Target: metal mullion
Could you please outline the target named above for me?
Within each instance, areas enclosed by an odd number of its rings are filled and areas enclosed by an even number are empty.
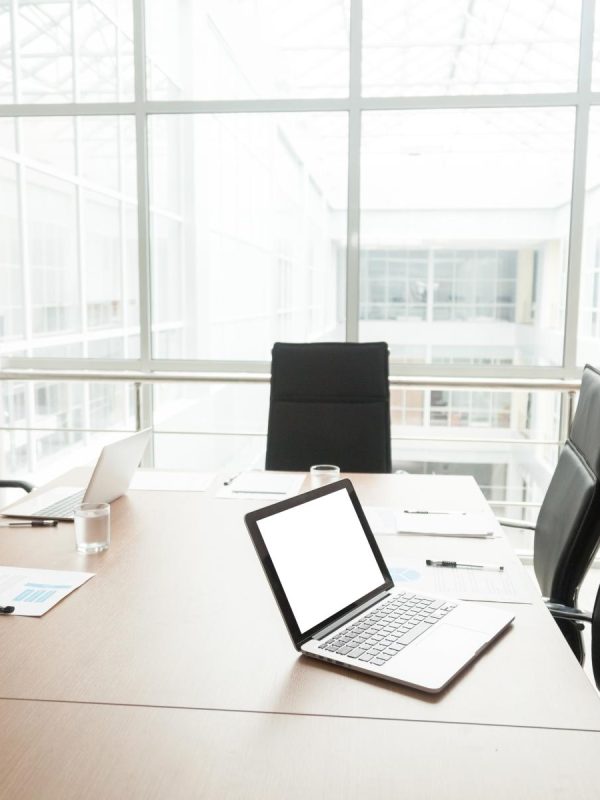
[[[361,58],[362,32],[362,0],[351,0],[350,13],[349,72],[348,139],[348,189],[347,234],[346,309],[346,341],[359,341],[360,266],[360,179],[361,157]]]
[[[553,107],[565,107],[577,105],[579,92],[525,94],[428,96],[365,97],[359,98],[361,110],[409,110],[432,109],[490,108]],[[228,113],[326,111],[349,111],[352,105],[352,97],[346,98],[282,98],[223,100],[146,100],[144,104],[147,114]],[[103,102],[1,104],[0,116],[51,116],[72,115],[134,114],[137,106],[136,100]],[[600,105],[600,92],[589,91],[589,102]],[[354,1],[362,4],[362,0]]]
[[[120,269],[120,286],[122,309],[121,315],[123,336],[123,353],[127,355],[129,351],[127,331],[129,327],[128,300],[128,286],[126,274],[127,266],[127,254],[125,242],[126,232],[126,219],[125,202],[123,198],[123,140],[122,119],[118,117],[117,122],[118,129],[117,144],[117,164],[119,188],[119,192],[121,196],[118,201],[119,239]]]
[[[20,98],[20,83],[19,79],[20,71],[20,43],[18,33],[18,11],[19,7],[18,0],[10,0],[10,33],[12,41],[11,64],[12,62],[12,80],[14,105],[18,105]]]
[[[0,105],[0,117],[20,117],[67,116],[96,116],[122,114],[135,114],[136,104],[131,102],[89,103],[76,103],[4,104]]]
[[[17,181],[17,208],[20,250],[22,270],[23,308],[24,334],[26,352],[30,353],[32,347],[33,327],[32,320],[31,269],[25,221],[26,211],[24,166],[18,162],[15,166]],[[29,472],[33,473],[35,466],[35,457],[36,449],[32,426],[34,415],[35,401],[34,382],[26,381],[25,386],[25,409],[27,425],[29,429],[27,433],[27,459]],[[14,96],[17,103],[20,96],[20,86],[18,78],[20,68],[19,63],[19,44],[17,18],[18,10],[17,0],[11,0],[11,22],[13,41],[13,76]],[[14,127],[16,151],[20,154],[22,142],[20,120],[16,118]]]
[[[147,134],[145,62],[144,17],[143,0],[133,0],[134,22],[135,121],[136,129],[137,184],[138,200],[138,243],[140,335],[140,352],[142,365],[145,369],[149,368],[151,356],[150,282],[149,221],[148,141]]]
[[[77,0],[70,0],[71,34],[71,42],[72,46],[71,51],[72,73],[72,88],[74,103],[79,99],[78,85],[77,49],[78,40],[77,33]]]
[[[123,119],[120,115],[117,119],[117,163],[119,198],[118,203],[119,233],[120,271],[120,280],[122,311],[123,349],[124,355],[129,353],[127,332],[129,325],[127,282],[126,274],[127,266],[127,255],[125,242],[126,230],[126,217],[124,197],[123,172]],[[122,80],[121,38],[121,34],[119,22],[119,10],[117,10],[117,19],[115,23],[116,51],[116,66],[117,100],[121,98]]]
[[[83,212],[82,189],[78,182],[74,185],[75,195],[76,235],[77,268],[79,284],[79,302],[81,331],[84,350],[83,354],[87,359],[88,351],[88,325],[87,302],[87,283],[84,265],[85,254],[83,243],[83,231],[85,216]],[[74,126],[75,172],[79,178],[81,171],[81,159],[80,155],[81,143],[81,137],[79,120],[76,116],[73,121]]]
[[[594,6],[592,2],[584,2],[582,6],[579,71],[578,78],[578,99],[576,115],[569,241],[567,283],[566,291],[563,354],[563,366],[567,369],[575,369],[577,365],[577,348],[584,226],[587,154],[589,129],[590,95],[592,71],[594,22]]]
[[[134,72],[134,79],[136,140],[138,208],[138,256],[139,278],[140,358],[142,369],[147,370],[151,368],[152,357],[150,247],[150,222],[148,130],[146,79],[145,25],[143,0],[133,0]],[[142,427],[153,427],[153,386],[148,384],[141,387],[137,396],[138,408],[137,416],[138,422]],[[148,467],[154,466],[154,436],[143,458],[142,465]]]
[[[362,99],[362,105],[364,110],[414,110],[437,109],[506,108],[572,106],[577,102],[578,92],[551,93],[476,95],[397,96],[391,97],[366,97]]]

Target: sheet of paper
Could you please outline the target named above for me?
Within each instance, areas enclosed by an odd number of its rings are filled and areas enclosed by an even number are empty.
[[[255,470],[241,473],[221,488],[217,494],[217,497],[233,499],[271,499],[280,500],[297,494],[306,477],[305,473],[281,473],[269,471],[261,471]]]
[[[531,604],[533,588],[529,583],[526,575],[521,575],[517,569],[511,570],[508,564],[503,572],[489,570],[474,570],[455,568],[429,567],[422,561],[387,559],[388,567],[397,587],[464,600],[476,600],[492,602],[505,602]]]
[[[412,512],[382,507],[365,507],[364,510],[370,526],[374,533],[381,534],[389,534],[404,533],[443,536],[476,537],[490,537],[494,535],[496,526],[494,519],[490,514],[482,513],[458,513]]]
[[[133,477],[130,487],[133,490],[166,491],[206,491],[215,477],[214,473],[195,472],[187,471],[157,470],[146,469],[148,470],[137,470]]]
[[[22,568],[6,566],[0,566],[0,606],[15,606],[14,615],[32,616],[37,617],[41,616],[65,597],[92,577],[95,573]]]

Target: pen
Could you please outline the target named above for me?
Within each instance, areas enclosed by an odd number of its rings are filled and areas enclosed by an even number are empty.
[[[10,522],[2,527],[54,527],[58,525],[58,520],[32,520],[31,521],[21,522]]]
[[[5,607],[0,607],[0,614],[10,614],[14,612],[15,608],[14,606],[3,606]]]
[[[467,569],[484,570],[504,571],[504,566],[500,565],[482,564],[474,564],[460,563],[453,561],[445,561],[447,560],[435,561],[430,559],[426,559],[426,565],[434,567],[461,568]]]
[[[288,493],[283,491],[267,490],[268,489],[262,490],[257,490],[231,489],[232,493],[249,494],[253,494],[284,495]]]
[[[402,513],[411,514],[438,515],[466,515],[467,512],[457,511],[450,511],[442,510],[438,511],[434,510],[426,510],[408,509],[404,509]]]

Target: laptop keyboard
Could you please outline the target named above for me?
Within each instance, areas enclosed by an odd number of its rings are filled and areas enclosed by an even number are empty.
[[[382,666],[443,618],[456,607],[456,603],[424,597],[407,592],[401,592],[380,603],[372,610],[319,646],[319,649],[343,655],[361,662],[369,662],[378,666]]]
[[[38,510],[31,516],[48,518],[57,517],[67,518],[73,516],[74,509],[80,504],[86,490],[81,490],[46,507]]]

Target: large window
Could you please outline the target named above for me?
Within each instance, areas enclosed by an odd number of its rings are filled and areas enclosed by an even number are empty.
[[[600,352],[600,12],[594,0],[125,0],[82,0],[66,3],[31,0],[0,4],[0,356],[6,366],[159,370],[267,371],[273,341],[387,340],[393,375],[573,377]],[[529,498],[543,490],[557,448],[557,398],[506,391],[394,389],[393,416],[395,465],[438,471],[440,462],[480,471],[482,485]],[[156,426],[154,456],[158,464],[232,468],[261,463],[268,392],[217,382],[199,387],[145,387],[145,421]],[[53,387],[14,380],[2,388],[0,400],[5,429],[0,464],[32,469],[74,444],[86,429],[131,427],[133,397],[115,384]],[[54,434],[35,432],[41,419],[54,422]],[[516,447],[534,438],[538,449]]]
[[[347,117],[344,113],[296,113],[156,115],[149,119],[150,203],[153,353],[157,358],[267,359],[275,340],[339,340],[345,337],[345,309],[342,303],[344,273],[340,266],[340,254],[345,253],[346,229],[337,221],[345,216],[347,201]]]

